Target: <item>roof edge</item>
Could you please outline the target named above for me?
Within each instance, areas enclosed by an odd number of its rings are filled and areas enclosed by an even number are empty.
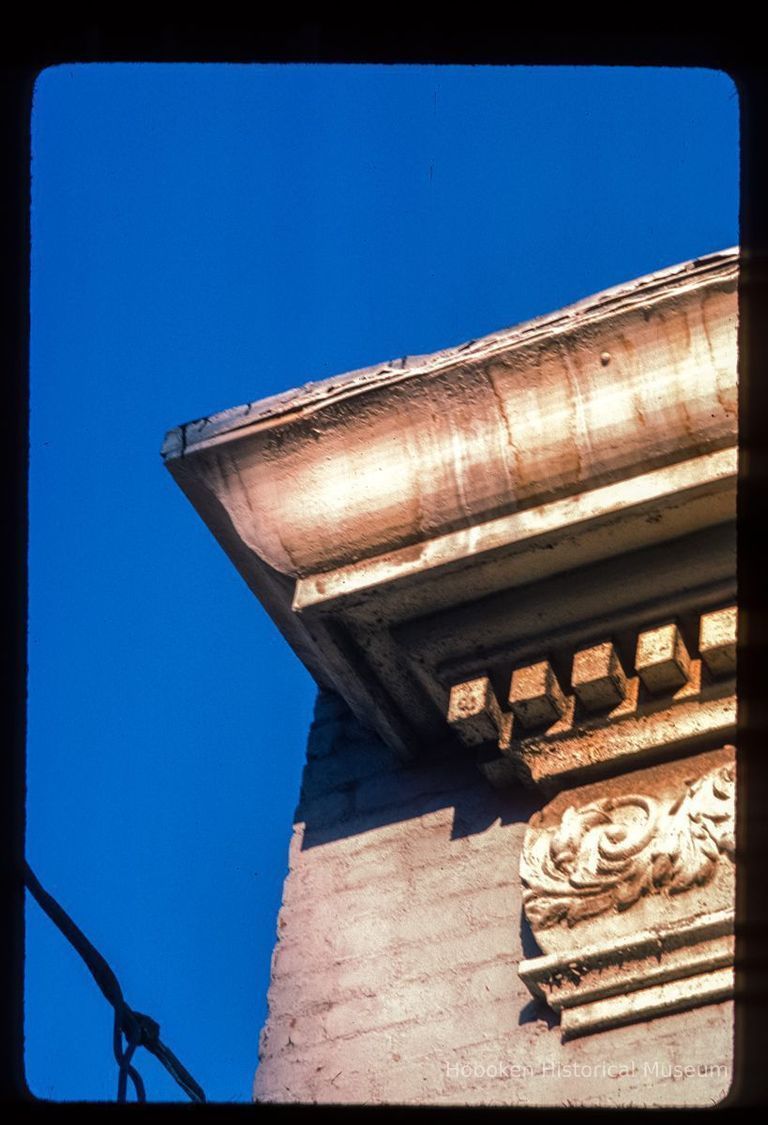
[[[166,433],[160,454],[167,462],[214,444],[243,436],[243,432],[267,423],[275,422],[286,416],[310,412],[317,407],[420,374],[424,375],[442,370],[456,363],[486,358],[498,350],[508,350],[534,342],[540,336],[572,331],[592,321],[615,315],[640,303],[669,298],[670,294],[701,285],[708,280],[719,280],[737,276],[740,248],[736,246],[659,270],[588,296],[572,304],[479,338],[431,353],[390,360],[316,381],[176,426]]]

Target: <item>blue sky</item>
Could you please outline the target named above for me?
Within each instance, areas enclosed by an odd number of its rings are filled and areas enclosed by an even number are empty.
[[[249,1101],[290,834],[314,695],[313,683],[160,462],[161,438],[171,426],[323,377],[404,355],[434,351],[514,324],[650,271],[733,245],[738,241],[738,99],[732,80],[719,72],[675,69],[175,64],[85,64],[49,68],[37,78],[33,108],[30,423],[29,665],[27,855],[37,874],[111,963],[132,1006],[159,1020],[164,1038],[214,1101]],[[27,906],[25,1057],[28,1086],[41,1099],[113,1100],[116,1088],[109,1008],[78,958],[33,902]],[[151,1100],[185,1099],[153,1058],[140,1051],[136,1058]]]

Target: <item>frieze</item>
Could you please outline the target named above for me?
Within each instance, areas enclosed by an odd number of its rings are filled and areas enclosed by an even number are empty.
[[[734,858],[734,765],[723,765],[688,783],[678,798],[663,804],[647,794],[630,794],[602,799],[577,808],[568,806],[558,827],[546,829],[529,829],[521,860],[521,877],[524,885],[523,902],[527,916],[536,930],[562,923],[572,926],[583,919],[614,910],[627,910],[644,894],[676,894],[709,882],[721,857]]]

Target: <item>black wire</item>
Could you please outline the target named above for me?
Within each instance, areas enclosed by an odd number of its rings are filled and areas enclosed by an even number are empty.
[[[131,1064],[136,1048],[141,1045],[156,1057],[192,1101],[203,1103],[206,1099],[203,1090],[160,1038],[158,1024],[148,1016],[133,1010],[126,1003],[118,980],[111,968],[67,913],[42,886],[26,860],[24,880],[28,890],[41,908],[72,945],[84,961],[101,991],[114,1010],[113,1050],[118,1067],[118,1102],[125,1102],[127,1098],[127,1082],[130,1077],[138,1102],[146,1101],[145,1087],[140,1075]],[[123,1035],[128,1045],[123,1048]]]
[[[146,1102],[146,1096],[145,1087],[140,1075],[131,1064],[131,1060],[136,1047],[140,1044],[138,1039],[130,1040],[128,1046],[124,1051],[122,1046],[123,1028],[123,1021],[125,1017],[125,1004],[122,1011],[116,1008],[113,1032],[113,1049],[119,1069],[117,1102],[124,1103],[127,1099],[127,1077],[131,1078],[138,1102]]]
[[[143,1081],[135,1068],[130,1065],[133,1054],[138,1045],[138,1041],[130,1042],[124,1051],[122,1047],[122,1039],[123,1033],[121,1023],[122,1017],[116,1008],[113,1038],[113,1048],[119,1069],[117,1102],[124,1103],[127,1099],[127,1078],[130,1077],[134,1086],[137,1102],[146,1102],[146,1095]]]

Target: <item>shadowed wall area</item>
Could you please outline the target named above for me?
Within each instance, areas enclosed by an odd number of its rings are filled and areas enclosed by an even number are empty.
[[[527,789],[494,791],[469,760],[459,758],[430,767],[402,765],[375,735],[361,726],[338,695],[320,692],[312,725],[273,960],[268,1022],[262,1034],[254,1094],[259,1101],[418,1104],[624,1105],[635,1104],[680,1105],[682,1097],[703,1105],[721,1098],[731,1083],[732,1001],[720,1003],[561,1043],[552,1010],[531,995],[518,975],[518,962],[539,952],[523,915],[518,868],[528,819],[542,801]]]

